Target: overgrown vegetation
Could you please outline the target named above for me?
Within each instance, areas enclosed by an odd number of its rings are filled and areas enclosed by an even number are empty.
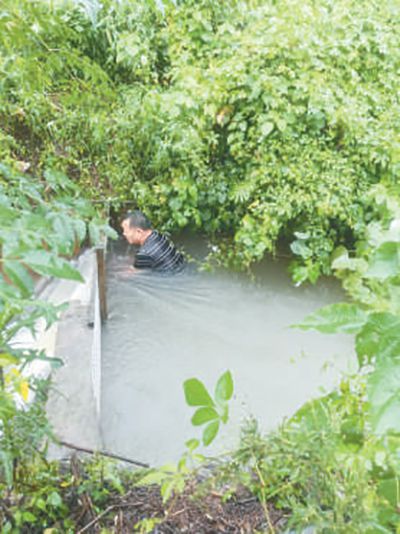
[[[46,445],[53,437],[43,412],[47,384],[26,378],[25,369],[33,359],[49,359],[43,352],[15,349],[11,339],[23,328],[34,329],[38,319],[53,323],[62,310],[34,298],[36,275],[81,279],[69,260],[88,237],[95,243],[106,229],[96,210],[82,196],[83,190],[94,200],[112,200],[116,208],[126,200],[137,204],[165,231],[188,227],[206,233],[216,246],[210,260],[242,269],[288,243],[296,258],[291,269],[296,284],[333,271],[341,280],[350,300],[313,313],[300,327],[354,335],[360,373],[343,381],[339,390],[306,405],[276,432],[263,437],[252,422],[244,431],[242,442],[231,458],[213,465],[213,474],[191,493],[209,496],[217,490],[225,501],[244,488],[257,498],[264,520],[251,523],[270,532],[279,532],[283,515],[296,532],[310,526],[322,534],[399,533],[399,438],[400,314],[399,99],[400,64],[398,2],[337,1],[181,0],[105,0],[100,4],[66,0],[3,0],[0,9],[0,426],[0,526],[3,532],[74,532],[99,516],[106,533],[119,524],[114,513],[128,504],[124,500],[139,476],[97,459],[83,467],[75,459],[68,468],[46,461]],[[168,526],[195,473],[208,462],[197,452],[198,440],[190,440],[179,464],[146,474],[141,484],[158,483],[162,492],[154,514],[141,508],[126,519],[126,528],[146,532]],[[204,426],[203,443],[210,443],[228,417],[227,404],[233,392],[230,373],[221,377],[213,398],[195,378],[185,386],[186,400],[196,408],[192,424]],[[159,487],[149,487],[143,495],[158,495]],[[25,403],[35,392],[36,402]]]
[[[68,261],[84,242],[98,242],[103,234],[113,232],[97,214],[89,202],[83,198],[80,188],[61,172],[48,169],[43,175],[35,178],[17,173],[2,163],[0,170],[0,450],[0,525],[3,532],[20,532],[24,525],[32,524],[48,513],[47,519],[40,522],[41,527],[57,515],[57,507],[61,505],[60,496],[54,491],[50,491],[46,481],[54,477],[54,470],[46,460],[46,450],[49,442],[55,439],[46,418],[45,409],[47,383],[25,372],[34,360],[44,360],[56,367],[63,363],[56,358],[50,358],[43,351],[25,347],[16,341],[16,337],[24,330],[35,332],[40,322],[44,322],[47,329],[57,320],[65,305],[57,306],[39,299],[35,294],[35,283],[40,275],[83,281],[81,275]],[[28,493],[33,492],[32,500],[25,506],[25,497],[19,497],[20,491],[23,496],[29,487]],[[12,507],[5,512],[3,499],[10,500]],[[11,513],[12,521],[8,520]]]
[[[399,60],[397,2],[388,0],[378,4],[348,0],[315,2],[236,0],[225,1],[109,1],[85,6],[80,2],[4,0],[0,22],[0,41],[2,77],[0,102],[1,130],[0,156],[36,170],[50,164],[91,189],[93,194],[137,202],[164,229],[192,227],[226,239],[218,259],[242,269],[261,258],[266,251],[274,251],[280,238],[290,243],[299,260],[293,271],[297,281],[316,278],[329,270],[331,253],[338,244],[349,245],[361,235],[370,215],[364,194],[374,182],[395,183],[398,177]]]

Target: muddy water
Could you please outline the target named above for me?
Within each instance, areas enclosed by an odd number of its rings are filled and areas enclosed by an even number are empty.
[[[228,448],[236,443],[242,418],[252,415],[257,418],[262,429],[273,429],[285,417],[290,416],[301,404],[337,383],[341,371],[348,371],[353,361],[351,337],[345,336],[326,336],[313,332],[304,332],[289,327],[320,306],[341,300],[343,296],[337,284],[330,280],[322,282],[314,287],[294,288],[287,273],[285,261],[268,260],[258,267],[256,281],[229,273],[208,274],[190,273],[168,277],[141,273],[128,277],[124,273],[132,258],[132,251],[123,244],[116,244],[110,254],[108,265],[108,299],[110,318],[103,330],[102,345],[102,433],[105,447],[117,453],[153,464],[159,464],[176,459],[182,451],[186,439],[200,436],[200,430],[190,425],[192,410],[185,405],[182,384],[185,379],[196,376],[212,389],[218,376],[227,369],[231,369],[235,384],[235,394],[231,406],[231,416],[212,449],[212,453]],[[197,250],[196,243],[188,241],[187,247]]]

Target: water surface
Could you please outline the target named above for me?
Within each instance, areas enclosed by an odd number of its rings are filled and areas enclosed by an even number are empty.
[[[154,464],[175,460],[180,454],[187,439],[200,436],[200,429],[191,426],[190,420],[193,410],[185,405],[182,384],[186,378],[198,377],[211,389],[221,373],[230,368],[234,378],[235,394],[231,406],[231,416],[211,452],[231,447],[237,442],[240,424],[244,416],[255,415],[263,431],[276,427],[283,418],[291,415],[307,400],[320,394],[324,388],[330,390],[338,381],[341,370],[348,370],[352,355],[352,339],[348,336],[330,336],[288,328],[322,305],[344,299],[336,281],[326,280],[313,287],[295,288],[287,275],[287,262],[268,260],[258,267],[256,282],[232,273],[189,273],[170,277],[141,273],[126,278],[124,272],[132,260],[132,250],[119,242],[110,253],[108,265],[108,291],[109,319],[103,330],[102,343],[102,432],[105,449]],[[196,250],[197,242],[193,240],[185,245]]]

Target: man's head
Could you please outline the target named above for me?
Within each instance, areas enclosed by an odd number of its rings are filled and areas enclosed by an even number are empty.
[[[151,234],[152,230],[151,224],[147,217],[139,210],[135,210],[135,211],[127,213],[123,219],[121,225],[123,232],[124,236],[130,244],[138,245],[142,245],[150,234]]]

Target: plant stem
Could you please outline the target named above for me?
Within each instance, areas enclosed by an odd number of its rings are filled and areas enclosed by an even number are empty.
[[[275,534],[275,530],[272,524],[265,497],[265,487],[266,485],[264,479],[260,470],[258,464],[257,460],[255,460],[255,466],[256,472],[261,484],[262,488],[262,497],[261,502],[268,525],[268,532],[271,534]]]

